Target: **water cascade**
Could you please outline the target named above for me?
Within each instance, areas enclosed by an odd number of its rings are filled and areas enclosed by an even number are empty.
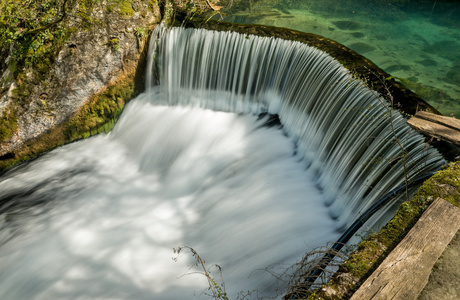
[[[230,297],[234,299],[239,291],[257,290],[269,295],[275,294],[276,281],[265,268],[283,268],[295,262],[309,249],[334,241],[355,218],[381,196],[404,182],[404,166],[409,180],[438,169],[444,162],[437,151],[425,145],[421,136],[411,131],[400,114],[384,105],[379,96],[354,79],[339,63],[321,51],[300,43],[231,33],[178,28],[168,29],[157,29],[151,42],[147,74],[148,86],[146,91],[128,104],[113,131],[62,147],[9,171],[0,178],[0,299],[189,299],[206,289],[206,279],[189,268],[196,263],[191,256],[182,254],[175,263],[172,248],[184,245],[192,246],[210,264],[217,263],[221,266]],[[400,159],[401,147],[394,142],[396,137],[405,143],[405,167]],[[278,115],[282,125],[272,122],[273,115]],[[384,209],[372,222],[383,220]],[[400,198],[387,207],[388,214]]]
[[[249,114],[264,112],[278,115],[288,136],[294,141],[298,157],[316,177],[316,183],[321,190],[331,215],[347,225],[353,222],[357,212],[363,211],[382,195],[404,183],[404,166],[409,181],[438,169],[444,162],[438,152],[423,143],[423,137],[410,129],[401,114],[392,108],[375,92],[369,89],[359,80],[355,80],[341,64],[322,51],[298,42],[269,38],[263,38],[235,33],[175,28],[171,30],[157,31],[158,40],[153,39],[151,46],[158,54],[155,73],[159,74],[160,87],[168,99],[167,105],[180,106],[195,106],[215,110]],[[403,147],[405,152],[405,167],[401,158]],[[396,138],[402,143],[399,147]]]

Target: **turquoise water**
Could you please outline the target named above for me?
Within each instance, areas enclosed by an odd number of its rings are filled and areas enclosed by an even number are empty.
[[[279,1],[269,0],[250,0],[241,4],[235,3],[224,20],[239,23],[260,24],[291,28],[296,30],[318,34],[337,41],[367,57],[388,73],[394,76],[445,115],[460,118],[460,3],[454,3],[438,1],[412,1],[412,5],[398,6],[385,1],[345,0],[341,1],[321,0],[304,0],[300,1],[290,0]]]

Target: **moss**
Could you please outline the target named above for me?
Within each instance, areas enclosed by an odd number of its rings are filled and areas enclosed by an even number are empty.
[[[437,198],[440,197],[460,208],[460,161],[456,161],[458,162],[453,162],[446,166],[437,173],[428,181],[422,186],[414,197],[418,204],[424,204]]]
[[[12,99],[18,106],[23,108],[24,110],[28,104],[29,105],[31,101],[30,97],[31,91],[32,86],[22,81],[18,81],[18,86],[12,90]]]
[[[135,9],[133,8],[133,4],[131,0],[110,0],[106,8],[108,12],[113,13],[111,12],[116,12],[121,15],[126,17],[130,17],[134,16],[135,12]]]
[[[107,88],[104,92],[91,98],[88,103],[83,106],[69,121],[65,133],[68,139],[72,141],[110,130],[119,116],[127,100],[131,99],[134,94],[134,82],[132,77],[129,78]]]
[[[49,132],[29,142],[14,152],[11,158],[0,160],[0,172],[5,169],[23,161],[33,158],[45,152],[70,142],[104,132],[109,132],[114,126],[126,102],[133,98],[136,94],[134,80],[135,74],[134,72],[128,76],[119,80],[101,93],[92,97],[88,103],[83,106],[80,110],[65,123],[57,126]],[[0,129],[2,123],[0,118]]]
[[[95,6],[99,4],[100,1],[84,0],[78,0],[78,9],[75,14],[80,20],[78,27],[80,31],[82,29],[88,31],[89,31],[95,26],[97,26],[102,25],[102,21],[92,14],[95,9]]]
[[[353,74],[362,74],[361,79],[366,82],[369,87],[377,92],[394,104],[395,108],[408,115],[414,115],[417,111],[422,110],[440,114],[437,110],[415,94],[368,59],[354,51],[337,42],[315,34],[302,32],[290,29],[263,25],[239,24],[225,22],[214,20],[208,20],[195,18],[185,23],[185,27],[200,28],[219,31],[233,31],[244,34],[252,34],[264,37],[276,37],[282,39],[301,42],[323,51],[327,53],[338,61]],[[389,95],[387,88],[391,91],[391,95]],[[179,19],[178,15],[175,19]],[[183,18],[187,17],[184,14]]]
[[[385,250],[386,246],[378,241],[378,240],[375,236],[371,236],[364,241],[360,243],[355,253],[351,255],[349,259],[341,265],[341,271],[344,272],[350,273],[354,276],[360,278],[365,276],[369,271],[371,266],[374,259],[377,258],[380,252]]]
[[[119,4],[118,11],[121,15],[129,17],[133,16],[135,13],[135,12],[132,6],[131,0],[124,0]]]
[[[350,256],[348,260],[341,265],[337,273],[331,280],[327,286],[333,290],[345,290],[349,294],[358,288],[357,282],[363,282],[378,266],[385,258],[404,237],[414,225],[430,204],[436,199],[440,197],[460,208],[460,161],[455,161],[444,167],[422,185],[411,200],[402,204],[391,221],[378,233],[370,236],[359,244],[357,248]],[[336,295],[329,295],[324,291],[328,290],[323,287],[315,292],[314,298],[311,296],[307,299],[336,299]],[[342,274],[350,274],[354,278],[353,285],[342,280]]]
[[[12,91],[11,98],[19,112],[26,110],[32,101],[31,96],[33,89],[37,86],[45,87],[49,81],[53,76],[52,70],[54,63],[54,55],[61,49],[57,45],[56,47],[40,56],[42,58],[27,67],[14,68],[16,86]]]
[[[16,112],[16,111],[10,104],[10,106],[6,108],[0,116],[0,141],[6,141],[10,139],[17,130],[18,128]]]
[[[115,38],[113,39],[111,39],[105,44],[111,47],[113,51],[118,51],[120,46],[119,45],[119,40]]]
[[[147,28],[143,27],[136,27],[135,30],[135,35],[140,38],[145,39],[147,39],[149,35],[149,32]]]

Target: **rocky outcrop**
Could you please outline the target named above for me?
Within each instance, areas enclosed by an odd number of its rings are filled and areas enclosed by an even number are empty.
[[[65,26],[69,26],[71,33],[65,42],[51,59],[52,63],[32,67],[22,70],[20,74],[13,78],[11,69],[2,70],[3,86],[4,93],[0,95],[0,117],[13,114],[8,112],[14,110],[17,122],[13,135],[0,142],[0,157],[11,157],[11,154],[26,143],[48,132],[56,126],[66,121],[80,109],[94,95],[99,93],[118,80],[136,72],[140,58],[147,43],[151,26],[160,21],[161,17],[157,1],[140,0],[129,2],[131,7],[108,7],[107,2],[103,1],[94,5],[93,9],[87,17],[92,23],[84,29],[78,17],[70,17],[65,20]],[[78,11],[78,1],[73,9]]]

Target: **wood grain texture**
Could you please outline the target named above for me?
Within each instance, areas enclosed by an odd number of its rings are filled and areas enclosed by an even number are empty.
[[[460,145],[460,120],[451,117],[447,117],[429,113],[427,112],[419,112],[414,116],[406,122],[414,129],[427,135],[449,142]]]
[[[434,265],[441,254],[457,232],[460,227],[460,209],[438,197],[430,206],[415,225],[406,236],[373,273],[362,285],[351,298],[351,300],[376,299],[402,299],[407,300],[416,299],[428,281],[429,276]]]
[[[442,116],[427,112],[421,111],[414,115],[418,118],[424,119],[432,122],[437,123],[456,130],[460,130],[460,120],[452,117]]]

